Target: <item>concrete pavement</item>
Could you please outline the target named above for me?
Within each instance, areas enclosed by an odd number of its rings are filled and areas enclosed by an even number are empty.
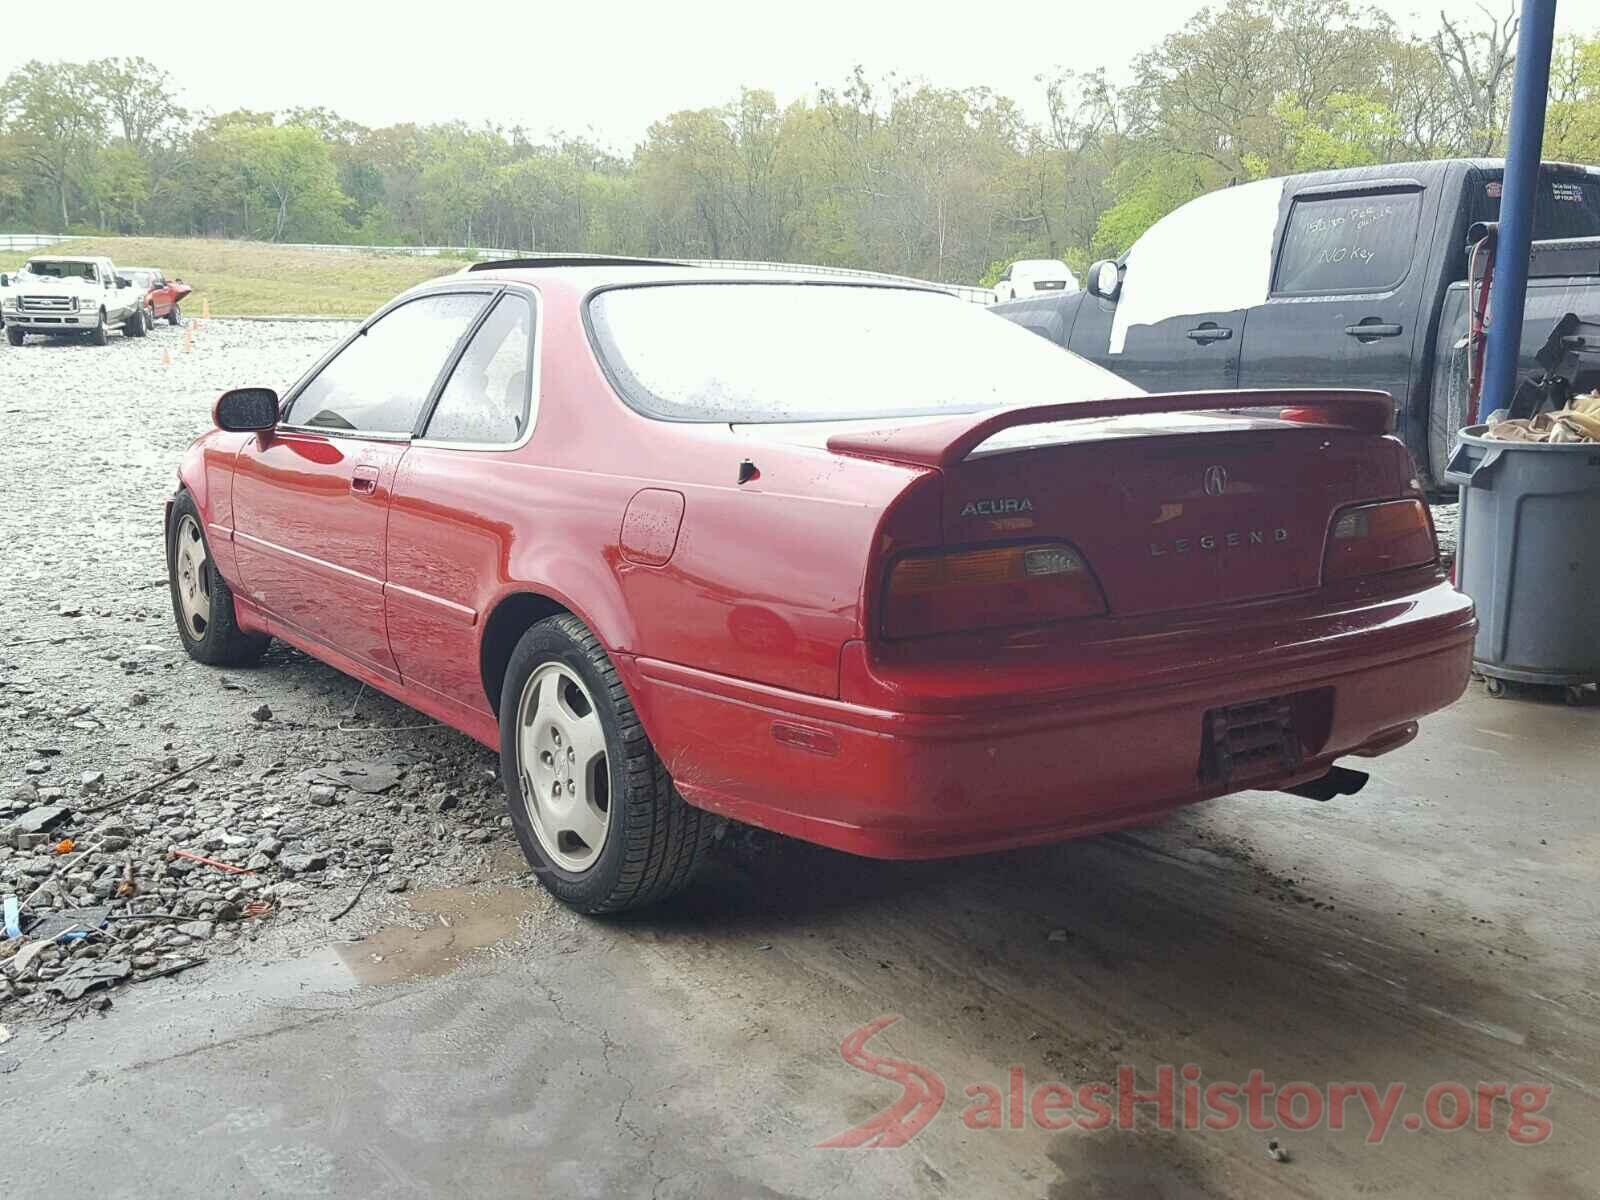
[[[1600,710],[1484,698],[1478,686],[1407,748],[1378,762],[1364,794],[1325,805],[1255,792],[1186,811],[1158,827],[1033,851],[945,863],[877,864],[766,837],[740,838],[680,903],[619,921],[583,921],[556,908],[512,869],[476,885],[416,896],[398,928],[275,963],[210,963],[200,981],[153,983],[59,1029],[24,1028],[0,1056],[9,1148],[0,1161],[0,1195],[38,1200],[72,1196],[918,1196],[1097,1197],[1468,1195],[1579,1197],[1600,1192],[1600,921],[1600,825],[1594,781]],[[1408,1085],[1381,1145],[1355,1102],[1343,1128],[1162,1130],[1150,1103],[1133,1130],[1042,1129],[1026,1106],[1012,1127],[1013,1066],[1026,1100],[1045,1082],[1111,1081],[1127,1065],[1142,1090],[1189,1062],[1211,1081],[1358,1082]],[[1487,1081],[1548,1085],[1549,1138],[1524,1146],[1509,1137],[1506,1097],[1489,1103],[1493,1129],[1405,1128],[1431,1085]],[[906,1063],[943,1083],[944,1099],[902,1147],[818,1148],[905,1095]],[[877,1072],[846,1064],[839,1044],[855,1028],[901,1013],[865,1044]],[[981,1127],[988,1086],[1001,1096],[1001,1129]]]

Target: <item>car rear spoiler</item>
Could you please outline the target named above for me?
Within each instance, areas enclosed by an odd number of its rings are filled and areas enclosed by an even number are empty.
[[[959,463],[988,438],[1007,428],[1121,416],[1203,411],[1254,411],[1277,409],[1275,416],[1291,421],[1383,435],[1393,431],[1393,400],[1388,393],[1369,390],[1317,389],[1265,389],[1173,393],[1039,405],[964,414],[944,420],[834,435],[827,440],[828,449],[837,453],[941,469]]]

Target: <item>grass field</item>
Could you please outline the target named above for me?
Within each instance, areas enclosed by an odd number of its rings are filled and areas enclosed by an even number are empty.
[[[76,240],[33,251],[0,252],[0,270],[12,270],[34,255],[106,255],[120,266],[159,267],[170,277],[181,277],[196,291],[185,303],[185,311],[198,316],[205,301],[214,317],[276,315],[365,316],[394,295],[415,283],[460,269],[466,263],[462,260],[360,251],[306,251],[257,242],[192,239],[105,238]]]

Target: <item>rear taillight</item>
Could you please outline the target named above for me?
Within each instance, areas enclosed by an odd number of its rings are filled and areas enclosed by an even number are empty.
[[[1346,507],[1335,513],[1329,532],[1324,568],[1324,582],[1336,581],[1423,565],[1437,560],[1437,551],[1430,519],[1423,502],[1413,499]]]
[[[1098,615],[1106,611],[1104,592],[1078,551],[1065,543],[1036,543],[912,554],[899,558],[891,567],[886,584],[882,628],[886,637],[899,638]]]

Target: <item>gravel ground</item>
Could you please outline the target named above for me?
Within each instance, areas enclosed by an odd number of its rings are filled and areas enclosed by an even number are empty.
[[[179,972],[221,951],[274,953],[329,937],[328,919],[363,894],[334,932],[371,928],[407,889],[522,874],[491,753],[280,643],[258,668],[221,672],[189,661],[173,631],[162,538],[162,511],[183,447],[208,424],[210,401],[223,388],[252,382],[283,386],[350,327],[347,323],[209,322],[136,340],[113,336],[110,346],[31,340],[21,349],[0,345],[0,401],[8,434],[0,443],[7,569],[0,583],[0,896],[17,896],[23,925],[53,913],[92,932],[64,943],[0,941],[0,1019],[16,1020],[71,999],[102,1004],[106,985]]]

